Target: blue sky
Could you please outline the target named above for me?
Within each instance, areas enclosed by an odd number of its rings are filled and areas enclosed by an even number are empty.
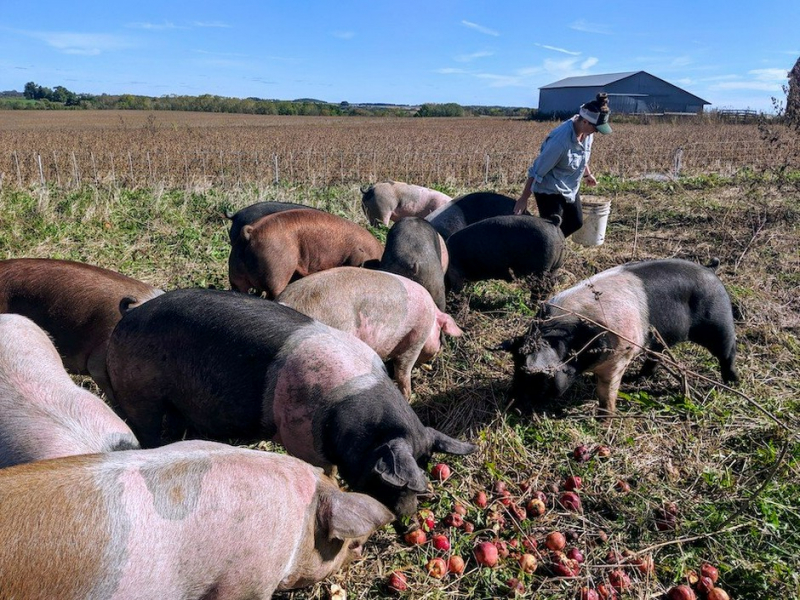
[[[455,102],[466,105],[538,106],[538,87],[571,76],[644,70],[711,102],[711,108],[749,108],[771,112],[773,96],[785,101],[786,75],[800,55],[800,0],[781,0],[746,3],[676,0],[666,4],[620,1],[572,3],[505,0],[439,0],[394,2],[271,0],[247,2],[165,1],[101,2],[38,0],[34,3],[0,0],[0,90],[22,90],[28,80],[50,88],[60,85],[79,93],[141,94],[153,96],[214,94],[223,96],[285,99],[314,98],[331,102],[419,104],[425,102]]]

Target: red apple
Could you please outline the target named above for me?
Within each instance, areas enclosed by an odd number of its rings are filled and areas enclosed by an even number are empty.
[[[582,488],[582,479],[578,476],[572,475],[567,477],[563,485],[564,490],[569,491],[573,491]]]
[[[450,541],[446,535],[442,534],[438,534],[431,537],[432,544],[435,549],[442,551],[449,551],[451,547]]]
[[[433,479],[438,481],[443,482],[451,476],[451,470],[449,466],[445,463],[436,463],[431,469],[431,475]]]
[[[484,491],[480,491],[475,494],[474,501],[477,506],[482,509],[487,507],[488,503],[487,495]]]
[[[499,480],[494,483],[493,489],[495,493],[499,495],[503,495],[507,490],[507,485],[504,481],[500,480]]]
[[[496,540],[494,543],[497,549],[497,554],[500,559],[504,559],[508,557],[510,552],[508,546],[506,542],[502,540]]]
[[[522,571],[527,574],[531,574],[535,572],[538,566],[538,562],[536,558],[533,554],[525,553],[520,556],[519,560],[519,564]]]
[[[598,592],[593,589],[584,586],[581,588],[580,593],[579,600],[599,600],[599,596]]]
[[[701,576],[695,587],[696,592],[702,597],[706,597],[711,590],[714,589],[714,583],[710,577],[705,576]]]
[[[475,525],[471,522],[465,520],[462,527],[464,532],[469,534],[473,533],[475,529]]]
[[[511,502],[508,506],[508,512],[519,521],[524,521],[527,517],[527,513],[525,508],[514,502]]]
[[[502,491],[498,493],[499,500],[501,504],[505,506],[509,506],[513,501],[511,492],[507,489],[503,489]]]
[[[438,579],[442,579],[447,574],[448,570],[447,564],[443,558],[439,557],[436,557],[429,560],[426,565],[427,572],[431,576]]]
[[[597,585],[597,591],[599,595],[602,600],[617,600],[618,596],[616,591],[613,587],[606,583],[601,583]]]
[[[499,559],[497,546],[491,542],[485,541],[477,544],[474,549],[474,553],[477,563],[482,566],[493,567],[497,564]]]
[[[711,579],[712,583],[717,583],[719,575],[717,568],[709,563],[703,563],[700,568],[700,575],[705,576]]]
[[[457,528],[462,527],[464,523],[464,519],[462,515],[456,512],[452,512],[445,517],[444,521],[446,525]]]
[[[465,561],[461,556],[457,555],[451,555],[448,560],[448,571],[456,575],[460,575],[464,572],[465,566]]]
[[[696,600],[696,595],[690,586],[686,585],[680,585],[672,588],[667,592],[667,600]]]
[[[427,540],[426,532],[421,529],[416,529],[405,534],[404,539],[407,544],[412,545],[419,545],[424,544]]]
[[[432,510],[428,509],[421,509],[418,513],[417,520],[420,525],[424,531],[429,532],[434,529],[436,525],[435,516]]]
[[[623,569],[614,569],[608,574],[609,583],[619,592],[623,592],[631,588],[631,579]]]
[[[581,564],[586,560],[583,554],[577,547],[571,547],[567,553],[567,557],[576,561]]]
[[[464,517],[467,513],[467,509],[462,504],[458,503],[454,503],[453,508],[453,512],[458,514]]]
[[[526,505],[526,510],[527,514],[531,519],[542,516],[546,513],[546,507],[545,503],[541,500],[537,498],[531,498]]]
[[[398,592],[403,592],[408,589],[407,580],[406,576],[400,571],[394,571],[389,574],[387,581],[387,585],[391,591]]]
[[[559,504],[568,511],[580,513],[582,512],[582,507],[580,497],[574,492],[567,491],[561,494],[559,498]]]
[[[730,600],[729,595],[722,588],[716,587],[710,591],[707,597],[707,600]]]
[[[589,448],[583,444],[579,444],[573,451],[573,458],[579,462],[586,462],[591,458],[591,454]]]
[[[566,545],[566,538],[561,532],[555,531],[548,534],[545,541],[547,548],[553,551],[562,551]]]
[[[507,585],[509,588],[509,595],[513,597],[525,594],[525,587],[523,583],[517,578],[511,578],[507,581]]]

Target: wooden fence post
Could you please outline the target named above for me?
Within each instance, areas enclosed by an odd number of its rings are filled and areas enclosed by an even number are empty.
[[[273,156],[274,166],[274,179],[273,183],[276,185],[280,184],[279,183],[279,162],[278,155],[276,152]]]
[[[42,164],[41,155],[37,152],[36,156],[38,167],[40,178],[41,185],[43,186],[45,185],[45,181]]]

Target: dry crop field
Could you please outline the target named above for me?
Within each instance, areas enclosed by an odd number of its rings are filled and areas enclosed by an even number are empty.
[[[381,598],[393,595],[386,584],[390,572],[402,570],[409,584],[403,598],[495,598],[513,595],[509,580],[519,580],[522,598],[578,599],[581,586],[627,585],[620,598],[657,599],[707,562],[719,568],[718,584],[734,599],[783,599],[800,597],[800,341],[800,167],[796,137],[780,127],[684,122],[617,123],[614,134],[596,140],[592,164],[601,181],[594,193],[612,201],[605,244],[592,248],[569,243],[567,257],[554,283],[561,290],[599,271],[632,260],[677,257],[704,263],[720,258],[718,274],[731,295],[736,323],[740,385],[732,389],[720,384],[717,364],[703,348],[686,343],[664,354],[662,367],[650,378],[625,380],[617,418],[605,425],[594,420],[595,386],[588,375],[544,413],[522,414],[510,399],[511,357],[492,348],[523,331],[537,309],[528,282],[478,282],[448,300],[448,310],[466,334],[449,339],[428,368],[415,369],[413,406],[425,423],[480,445],[476,455],[448,461],[453,476],[443,482],[433,481],[423,504],[436,521],[426,543],[412,546],[391,526],[371,538],[363,559],[314,587],[278,596],[282,598]],[[518,195],[529,163],[552,124],[498,119],[428,119],[292,118],[174,113],[2,112],[0,124],[0,259],[25,256],[68,258],[100,265],[168,289],[191,286],[227,287],[227,224],[220,211],[267,199],[308,203],[367,225],[359,205],[361,185],[388,178],[433,186],[454,196],[479,189]],[[561,577],[544,539],[556,530],[585,558],[576,576]],[[481,541],[502,541],[510,553],[493,568],[478,566],[472,550]],[[464,556],[465,573],[437,579],[425,571],[430,558]],[[556,500],[569,476],[581,476],[581,513],[564,509]],[[543,513],[514,512],[514,505],[524,508],[538,491],[546,495]],[[447,524],[456,504],[462,506],[474,531]],[[658,512],[674,502],[678,514],[665,530],[656,526]],[[526,574],[516,557],[533,553],[539,567]],[[429,539],[435,534],[448,535],[451,550],[438,550]],[[588,449],[587,460],[576,460],[572,452],[581,444]],[[512,505],[503,504],[498,481],[508,489]],[[487,508],[475,501],[480,490],[489,495]],[[679,147],[681,173],[673,173]]]

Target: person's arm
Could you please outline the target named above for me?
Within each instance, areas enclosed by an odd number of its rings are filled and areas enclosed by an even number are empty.
[[[593,174],[590,171],[587,164],[584,171],[583,178],[585,179],[586,183],[589,187],[593,187],[597,185],[597,181]]]
[[[513,211],[515,215],[523,214],[527,208],[529,198],[531,194],[532,185],[534,180],[533,176],[529,176],[526,181],[525,185],[521,194],[514,207]]]

